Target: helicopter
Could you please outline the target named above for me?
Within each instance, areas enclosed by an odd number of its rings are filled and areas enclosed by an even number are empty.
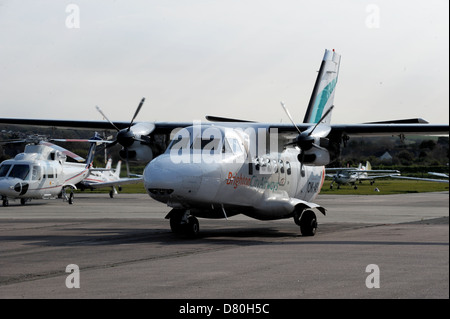
[[[96,132],[93,138],[89,140],[84,140],[91,143],[87,158],[87,160],[59,146],[47,141],[40,141],[35,144],[27,144],[23,153],[17,154],[14,158],[3,161],[0,165],[0,194],[3,206],[9,206],[9,199],[19,199],[22,205],[33,199],[47,199],[62,198],[70,204],[73,204],[74,198],[74,194],[72,190],[77,189],[75,185],[80,182],[88,176],[91,170],[97,144],[102,141]],[[76,162],[68,162],[67,157],[73,158]]]

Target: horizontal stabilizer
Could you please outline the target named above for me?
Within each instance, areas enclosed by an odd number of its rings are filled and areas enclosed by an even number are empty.
[[[395,120],[383,121],[375,122],[363,123],[366,124],[428,124],[429,122],[421,118],[413,118],[411,119],[407,119]]]

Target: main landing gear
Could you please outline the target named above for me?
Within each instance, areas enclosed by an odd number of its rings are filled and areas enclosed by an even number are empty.
[[[61,197],[62,197],[64,201],[66,201],[71,205],[73,204],[74,200],[74,193],[72,188],[69,188],[70,190],[69,194],[66,189],[67,188],[63,188],[61,193]]]
[[[193,238],[197,237],[200,231],[198,219],[195,216],[191,215],[189,210],[174,209],[169,212],[165,219],[170,219],[170,225],[172,232],[178,235],[184,235]]]
[[[305,236],[313,236],[316,234],[317,228],[317,218],[314,212],[310,210],[306,210],[302,212],[296,212],[294,216],[294,220],[297,225],[300,226],[300,230],[302,235]]]

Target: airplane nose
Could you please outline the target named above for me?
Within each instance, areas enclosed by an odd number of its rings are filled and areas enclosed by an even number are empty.
[[[180,176],[177,176],[174,171],[168,169],[155,166],[149,164],[146,168],[144,174],[144,184],[146,189],[150,196],[155,196],[160,197],[169,195],[173,193],[175,185],[181,183],[181,179]]]
[[[200,187],[202,182],[202,172],[201,168],[198,164],[188,163],[173,163],[168,156],[162,155],[148,164],[144,172],[144,185],[149,195],[156,200],[166,203],[172,198],[187,198],[196,194]]]

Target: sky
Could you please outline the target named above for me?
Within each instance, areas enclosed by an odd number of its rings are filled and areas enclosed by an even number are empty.
[[[136,121],[180,121],[203,120],[206,114],[266,122],[289,122],[279,103],[283,101],[299,124],[303,119],[325,49],[335,49],[342,57],[334,104],[332,123],[346,124],[419,117],[436,124],[449,124],[449,0],[419,0],[328,0],[310,1],[288,0],[183,0],[108,1],[76,0],[66,1],[34,0],[8,1],[0,0],[0,117],[51,119],[103,120],[95,108],[97,104],[112,121],[130,121],[142,97],[147,99]]]

